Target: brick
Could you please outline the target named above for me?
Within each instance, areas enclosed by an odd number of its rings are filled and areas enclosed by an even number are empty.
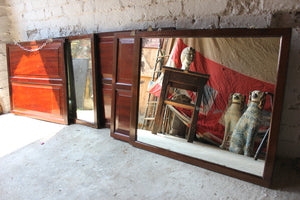
[[[174,19],[175,18],[167,17],[165,18],[164,18],[154,22],[150,22],[152,23],[152,27],[155,28],[163,28],[172,27],[176,27],[176,23]],[[146,28],[148,28],[147,26]]]
[[[264,0],[263,6],[263,10],[266,11],[299,11],[300,9],[300,5],[299,0],[283,0],[285,1],[279,0]]]
[[[247,15],[227,16],[221,16],[220,21],[220,28],[232,28],[236,27],[243,28],[267,28],[270,24],[271,19],[271,15],[267,15],[266,14],[262,15]]]
[[[176,23],[176,28],[181,29],[203,29],[218,28],[219,20],[218,16],[205,16],[201,17],[197,17],[193,18],[181,17],[177,18]]]
[[[62,6],[63,11],[65,15],[70,16],[76,16],[76,17],[82,14],[83,12],[83,8],[81,3],[76,3],[72,4],[66,4]]]
[[[123,10],[120,14],[115,14],[118,15],[121,19],[124,14],[127,17],[121,20],[123,20],[123,21],[127,20],[131,22],[135,22],[137,23],[141,22],[145,20],[144,9],[145,8],[141,7],[135,6],[137,7],[129,7]]]
[[[92,0],[88,1],[84,1],[83,4],[83,9],[85,13],[97,12],[96,11],[95,2],[94,0],[90,1]]]
[[[45,18],[45,14],[43,10],[37,10],[35,11],[25,12],[21,14],[22,19],[29,21],[33,21],[46,19]],[[22,21],[21,19],[20,21]]]
[[[217,14],[221,14],[226,8],[227,2],[227,0],[211,0],[203,1],[185,0],[187,1],[183,1],[183,11],[186,16],[197,16],[195,17],[202,16]]]
[[[138,0],[122,0],[121,2],[121,6],[128,7],[130,7],[143,6],[152,4],[152,0],[142,0],[144,1]],[[161,1],[164,2],[166,1]]]
[[[0,102],[2,106],[4,113],[6,113],[10,111],[10,103],[9,92],[8,83],[4,88],[3,86],[1,91],[0,89]]]
[[[47,2],[48,1],[38,0],[32,0],[28,1],[24,1],[24,3],[26,6],[28,8],[33,11],[34,9],[35,11],[43,9],[48,7]],[[57,2],[59,1],[54,1]]]
[[[121,8],[121,6],[120,1],[102,1],[96,0],[95,3],[96,12],[106,12],[114,10],[120,10]]]
[[[144,15],[144,20],[147,21],[155,21],[164,19],[168,17],[171,18],[182,15],[182,9],[181,2],[170,2],[172,3],[157,4],[153,4],[149,6],[142,7],[142,9],[140,10]]]
[[[61,6],[57,7],[55,7],[51,8],[51,13],[52,17],[60,17],[64,16],[63,7]]]
[[[8,87],[8,81],[7,74],[4,75],[6,76],[3,76],[0,80],[0,88],[3,88]]]
[[[11,1],[7,1],[7,5],[11,7],[13,9],[13,13],[15,11],[19,12],[23,12],[25,8],[24,5],[24,1],[20,0],[9,0]]]
[[[281,28],[285,27],[289,28],[292,27],[300,27],[300,12],[284,12],[280,11],[273,14],[271,22],[271,27],[281,27]]]
[[[223,15],[254,15],[261,14],[262,12],[262,1],[258,0],[250,0],[252,1],[246,0],[228,0],[226,7],[226,8],[223,13]]]
[[[137,8],[127,8],[122,11],[116,11],[116,10],[109,12],[96,13],[95,18],[95,24],[98,28],[98,30],[104,31],[113,30],[114,27],[118,29],[115,30],[120,30],[124,29],[128,30],[132,29],[136,29],[141,27],[140,23],[143,19],[143,14],[141,11],[137,11],[136,12]]]
[[[62,5],[69,4],[75,4],[76,2],[76,0],[71,0],[73,1],[67,0],[48,0],[47,2],[47,6],[52,7],[58,7]]]

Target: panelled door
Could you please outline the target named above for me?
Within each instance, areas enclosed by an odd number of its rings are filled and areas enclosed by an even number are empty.
[[[14,44],[7,44],[7,56],[9,80],[10,91],[11,111],[12,113],[24,115],[35,118],[63,124],[68,124],[68,117],[66,79],[64,55],[64,39],[58,39],[48,43],[44,41],[19,43],[22,47],[28,50],[33,50],[42,47],[44,47],[37,51],[27,51]],[[41,45],[46,44],[45,47]]]
[[[110,127],[111,123],[111,116],[112,94],[112,87],[113,67],[114,69],[113,61],[114,53],[113,55],[114,37],[114,33],[112,32],[110,33],[101,33],[97,35],[98,37],[98,54],[97,54],[99,61],[99,68],[101,83],[101,91],[98,91],[102,94],[102,98],[100,98],[103,107],[105,122],[105,127]]]
[[[129,141],[130,114],[131,102],[132,73],[133,69],[134,59],[134,37],[128,32],[115,34],[114,41],[114,56],[113,63],[112,86],[112,101],[111,120],[112,118],[111,127],[111,136],[120,140]]]

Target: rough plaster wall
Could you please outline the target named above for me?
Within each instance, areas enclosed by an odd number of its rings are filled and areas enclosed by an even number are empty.
[[[281,126],[279,148],[279,155],[295,157],[300,155],[300,123],[299,119],[300,107],[300,36],[300,5],[299,0],[205,0],[198,1],[194,0],[109,0],[61,0],[57,1],[51,0],[33,0],[29,1],[19,0],[7,0],[7,8],[11,11],[7,13],[11,19],[12,25],[9,33],[16,41],[36,40],[57,37],[90,33],[124,30],[145,29],[150,25],[155,28],[166,27],[175,27],[179,29],[218,28],[256,27],[256,28],[279,27],[293,27],[292,41],[284,102]],[[1,72],[5,70],[5,53],[1,43],[0,56]],[[4,24],[8,21],[5,16]],[[1,80],[5,79],[1,73]]]
[[[10,108],[9,98],[8,79],[7,73],[6,52],[6,42],[10,41],[10,30],[9,32],[10,24],[10,20],[8,16],[11,15],[8,7],[4,0],[0,0],[0,103],[3,108],[4,113],[9,112]]]

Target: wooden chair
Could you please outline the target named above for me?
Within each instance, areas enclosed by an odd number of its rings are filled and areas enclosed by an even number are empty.
[[[163,121],[163,115],[167,105],[189,109],[193,110],[191,118],[185,119],[187,122],[187,126],[189,127],[187,139],[188,142],[193,142],[195,136],[197,125],[198,116],[199,112],[205,84],[206,84],[210,76],[206,74],[196,73],[198,72],[184,71],[179,69],[167,67],[163,67],[164,76],[161,91],[157,109],[154,121],[152,132],[153,134],[157,134],[160,129],[161,129]],[[170,87],[187,90],[191,91],[196,92],[196,97],[195,104],[189,104],[177,102],[172,100],[168,99]]]

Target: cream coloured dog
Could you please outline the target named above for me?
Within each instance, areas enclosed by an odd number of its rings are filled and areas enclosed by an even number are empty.
[[[252,156],[253,154],[254,139],[257,132],[262,122],[262,110],[264,106],[265,103],[266,93],[261,91],[256,90],[251,92],[250,93],[248,101],[248,107],[247,109],[241,117],[236,125],[231,137],[229,151],[240,154],[244,154],[246,156]]]
[[[239,93],[233,93],[235,94],[231,94],[229,98],[227,107],[228,109],[226,110],[224,115],[225,127],[224,135],[222,145],[221,143],[220,148],[228,150],[229,149],[230,139],[233,131],[238,121],[242,115],[244,109],[246,96]]]

